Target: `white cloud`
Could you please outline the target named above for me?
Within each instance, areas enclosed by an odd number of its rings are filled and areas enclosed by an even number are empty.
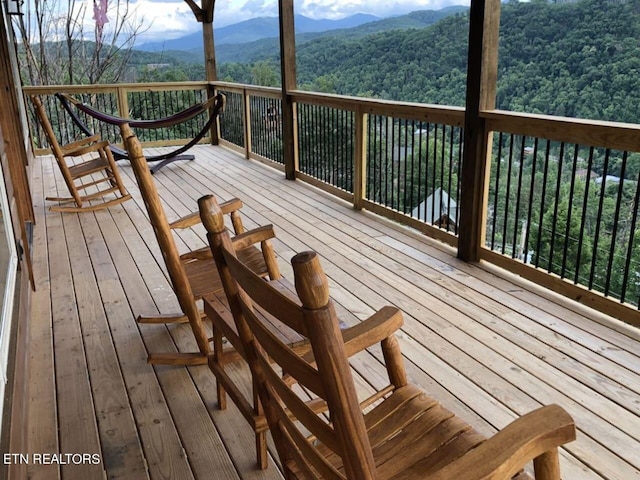
[[[317,19],[321,18],[338,19],[358,13],[366,13],[383,17],[405,14],[417,10],[435,10],[452,5],[469,5],[469,0],[394,0],[383,2],[372,2],[368,0],[295,0],[295,13]],[[173,38],[195,32],[200,31],[200,26],[187,4],[181,0],[137,0],[131,4],[136,6],[139,17],[144,19],[147,25],[151,24],[149,31],[145,35],[145,40],[156,40]],[[214,17],[214,26],[218,28],[252,18],[278,15],[277,0],[231,0],[223,2],[216,2]]]
[[[278,3],[274,0],[234,0],[230,1],[217,3],[214,12],[214,23],[215,27],[220,27],[246,20],[250,18],[261,17],[272,17],[278,15]]]
[[[404,14],[417,10],[436,10],[454,4],[464,4],[468,5],[470,1],[458,0],[398,0],[382,2],[373,2],[361,0],[348,0],[343,2],[334,0],[297,0],[296,5],[296,12],[314,18],[328,18],[335,19],[340,18],[358,13],[365,13],[383,17]]]
[[[201,28],[189,6],[183,1],[173,1],[167,0],[161,1],[143,0],[131,1],[131,5],[135,10],[137,18],[142,19],[145,25],[149,29],[141,36],[145,41],[151,39],[156,40],[176,38],[199,30]]]

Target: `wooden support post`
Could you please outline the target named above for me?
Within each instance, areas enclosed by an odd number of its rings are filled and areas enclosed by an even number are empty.
[[[244,121],[243,120],[244,132],[245,156],[248,160],[252,151],[251,132],[251,124],[250,101],[250,94],[246,88],[243,88],[242,100]]]
[[[210,22],[203,22],[203,35],[205,71],[207,81],[212,82],[217,80],[217,74],[215,52],[214,40],[213,17]]]
[[[12,217],[12,224],[16,240],[19,240],[24,252],[22,268],[26,267],[32,287],[35,291],[35,279],[33,275],[31,252],[31,243],[27,224],[35,224],[35,216],[29,183],[30,173],[29,165],[34,153],[26,147],[30,142],[28,123],[20,86],[20,78],[18,70],[18,60],[12,47],[15,42],[12,29],[6,30],[0,13],[0,103],[2,110],[0,117],[0,128],[4,136],[2,140],[6,153],[3,168],[9,198]],[[11,197],[15,198],[15,202],[11,201]]]
[[[491,132],[487,131],[484,120],[480,117],[481,110],[490,110],[495,108],[500,10],[500,0],[471,0],[470,19],[466,107],[464,141],[464,153],[461,177],[460,219],[459,230],[458,257],[467,261],[478,261],[485,234],[487,189],[488,185],[489,165],[491,154]]]
[[[363,207],[363,201],[366,197],[367,191],[367,178],[366,174],[367,166],[367,127],[368,115],[359,107],[355,113],[355,134],[354,157],[354,183],[353,187],[354,195],[354,208],[360,211]]]
[[[294,14],[293,0],[280,0],[279,6],[280,49],[281,61],[283,141],[283,149],[285,168],[285,175],[287,179],[294,180],[299,167],[298,162],[298,151],[296,139],[296,132],[297,128],[295,111],[296,107],[289,93],[297,88]]]
[[[214,0],[202,0],[202,8],[199,8],[194,2],[186,1],[192,9],[197,20],[202,23],[204,54],[205,76],[207,82],[214,82],[217,80],[217,73],[215,53],[214,34],[213,22],[214,16]],[[218,145],[220,136],[219,133],[219,119],[218,117],[211,127],[210,136],[212,145]],[[215,95],[215,87],[209,83],[207,90],[208,99]]]

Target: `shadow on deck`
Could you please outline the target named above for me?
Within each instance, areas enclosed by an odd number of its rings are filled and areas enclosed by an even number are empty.
[[[170,221],[196,209],[199,196],[211,192],[223,200],[236,196],[244,201],[243,216],[247,227],[274,223],[278,239],[274,244],[285,276],[291,278],[288,260],[296,252],[311,249],[319,252],[332,287],[332,294],[349,323],[363,319],[385,304],[396,305],[406,313],[400,341],[411,379],[486,435],[542,404],[559,403],[576,419],[578,439],[563,450],[561,463],[565,479],[640,479],[640,332],[543,289],[483,265],[466,264],[456,259],[453,250],[399,225],[360,211],[303,183],[283,180],[283,174],[220,147],[195,146],[196,161],[172,164],[154,175]],[[63,214],[46,211],[44,197],[65,189],[50,157],[40,157],[34,166],[33,191],[37,220],[34,236],[34,255],[37,290],[33,295],[30,333],[29,454],[97,454],[99,462],[86,461],[74,466],[74,458],[64,457],[62,465],[29,463],[30,478],[107,478],[236,479],[281,479],[275,463],[266,471],[255,470],[253,434],[233,405],[221,413],[215,403],[215,379],[207,367],[152,367],[146,364],[147,351],[195,350],[191,334],[186,326],[136,325],[137,314],[170,313],[178,309],[130,167],[122,163],[122,172],[134,200],[96,213]],[[374,349],[354,364],[358,384],[364,391],[378,384],[383,373],[379,352]],[[180,232],[177,244],[182,251],[205,245],[203,228]],[[233,373],[248,384],[249,370],[238,367]]]

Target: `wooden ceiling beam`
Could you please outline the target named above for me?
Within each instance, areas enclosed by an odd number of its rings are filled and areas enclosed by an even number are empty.
[[[204,22],[207,23],[213,23],[214,14],[214,10],[215,0],[202,0],[202,10],[204,13]]]
[[[204,10],[197,5],[194,0],[185,0],[185,2],[190,8],[194,14],[197,21],[201,23],[204,22],[205,17]]]

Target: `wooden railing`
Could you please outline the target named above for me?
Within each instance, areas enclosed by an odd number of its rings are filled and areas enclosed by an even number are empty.
[[[297,91],[291,95],[296,105],[296,178],[310,183],[352,203],[358,209],[364,208],[413,227],[451,245],[457,245],[457,218],[448,218],[457,215],[455,194],[449,198],[445,192],[459,189],[458,175],[462,151],[462,126],[464,122],[464,110],[456,107],[425,105]],[[220,122],[221,143],[242,152],[246,157],[269,163],[283,170],[281,96],[281,89],[215,82],[217,90],[227,95],[227,109]],[[433,207],[434,199],[443,197],[437,190],[443,191],[448,212]]]
[[[487,173],[483,189],[481,258],[634,325],[640,325],[640,212],[640,125],[634,125],[515,113],[492,110],[479,113],[487,136]],[[460,210],[465,113],[463,108],[375,100],[292,90],[289,95],[294,105],[294,176],[352,203],[355,208],[369,210],[419,230],[456,248],[459,238],[458,226],[469,213]],[[215,82],[215,89],[227,95],[227,105],[218,125],[221,144],[285,172],[281,89]],[[117,115],[126,116],[129,111],[142,112],[142,92],[165,91],[208,91],[205,83],[64,87],[68,91],[97,98],[108,93],[118,99]],[[57,88],[24,89],[29,93],[50,94]],[[146,146],[179,142],[175,140],[153,140]]]
[[[633,125],[497,111],[480,112],[490,141],[483,222],[485,229],[479,257],[635,325],[640,325],[640,237],[639,206],[640,126]],[[291,97],[296,106],[296,177],[353,203],[355,208],[364,208],[417,229],[433,237],[456,247],[461,213],[459,207],[463,149],[464,110],[459,108],[392,102],[298,91],[291,91]],[[242,112],[243,137],[223,138],[241,148],[246,157],[282,166],[281,149],[273,148],[277,155],[254,151],[253,144],[281,143],[281,120],[268,117],[265,105],[280,109],[281,90],[216,82],[219,91],[236,93],[239,104],[235,111]],[[240,125],[240,118],[222,120]]]
[[[98,85],[87,85],[32,87],[24,87],[25,96],[39,95],[55,130],[60,140],[66,143],[82,135],[79,128],[65,111],[54,95],[59,92],[69,93],[79,100],[102,112],[120,117],[150,120],[155,120],[178,112],[207,98],[208,84],[204,82],[182,82],[176,83]],[[205,114],[176,126],[159,129],[139,129],[136,133],[147,147],[183,145],[197,135],[207,121]],[[89,130],[116,144],[121,144],[119,129],[96,120],[80,111],[76,111],[80,119]],[[47,143],[38,125],[31,115],[34,148],[37,154],[43,153],[47,147]],[[201,142],[211,142],[211,137],[207,136]]]
[[[492,174],[488,184],[487,229],[486,242],[481,257],[486,260],[635,325],[640,325],[638,314],[640,293],[640,125],[575,119],[500,111],[481,112],[493,137]]]

